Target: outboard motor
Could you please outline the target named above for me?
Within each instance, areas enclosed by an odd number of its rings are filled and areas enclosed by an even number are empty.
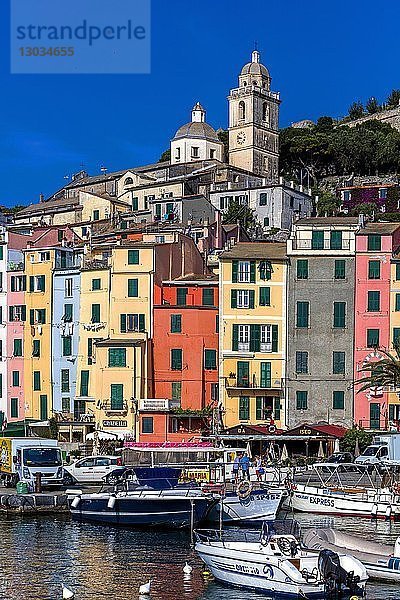
[[[360,581],[359,576],[355,576],[353,571],[348,572],[341,566],[338,554],[328,549],[320,550],[318,564],[319,570],[325,582],[328,597],[332,597],[341,592],[342,587],[347,587],[351,593],[356,593],[359,589],[358,585]]]

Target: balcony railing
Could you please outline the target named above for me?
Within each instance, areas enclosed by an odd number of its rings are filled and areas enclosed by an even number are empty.
[[[23,261],[19,262],[9,261],[7,263],[7,271],[23,271],[24,269],[24,263]]]
[[[154,412],[163,411],[167,412],[172,409],[180,407],[180,400],[172,400],[164,398],[158,398],[154,399],[141,399],[139,402],[139,412]]]
[[[85,260],[83,265],[82,266],[82,270],[91,270],[106,269],[110,266],[109,263],[109,259],[107,258],[105,259],[91,259]]]
[[[280,379],[262,380],[254,376],[249,379],[243,377],[239,378],[235,377],[225,377],[226,389],[254,389],[267,390],[271,389],[279,391],[282,389],[282,380]]]
[[[293,250],[333,250],[331,251],[350,250],[350,240],[342,240],[341,246],[339,247],[335,244],[332,245],[330,239],[325,239],[323,244],[319,244],[313,243],[311,239],[302,239],[295,238],[293,241]]]
[[[128,409],[128,404],[127,400],[119,401],[106,400],[99,403],[99,408],[107,413],[127,413]]]

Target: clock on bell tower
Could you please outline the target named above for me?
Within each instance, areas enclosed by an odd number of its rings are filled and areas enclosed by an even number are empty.
[[[278,160],[279,156],[278,139],[278,127],[280,99],[279,93],[270,91],[271,79],[268,70],[260,61],[259,52],[255,50],[252,54],[251,62],[244,65],[239,76],[239,87],[231,90],[228,97],[229,105],[229,164],[244,169],[261,176],[272,182],[278,180]]]

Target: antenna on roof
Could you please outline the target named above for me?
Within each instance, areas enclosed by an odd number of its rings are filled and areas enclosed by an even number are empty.
[[[103,174],[106,174],[107,170],[108,170],[106,166],[102,165],[100,169]]]

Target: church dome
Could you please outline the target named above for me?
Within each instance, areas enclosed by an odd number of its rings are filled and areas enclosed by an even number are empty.
[[[173,139],[176,140],[182,138],[194,138],[205,139],[210,141],[219,142],[219,140],[216,131],[208,123],[204,122],[198,122],[192,121],[180,127],[177,131]]]
[[[256,49],[252,54],[252,58],[251,62],[245,64],[242,69],[240,75],[243,76],[261,76],[262,78],[266,78],[270,79],[270,75],[268,70],[260,61],[260,54]]]

